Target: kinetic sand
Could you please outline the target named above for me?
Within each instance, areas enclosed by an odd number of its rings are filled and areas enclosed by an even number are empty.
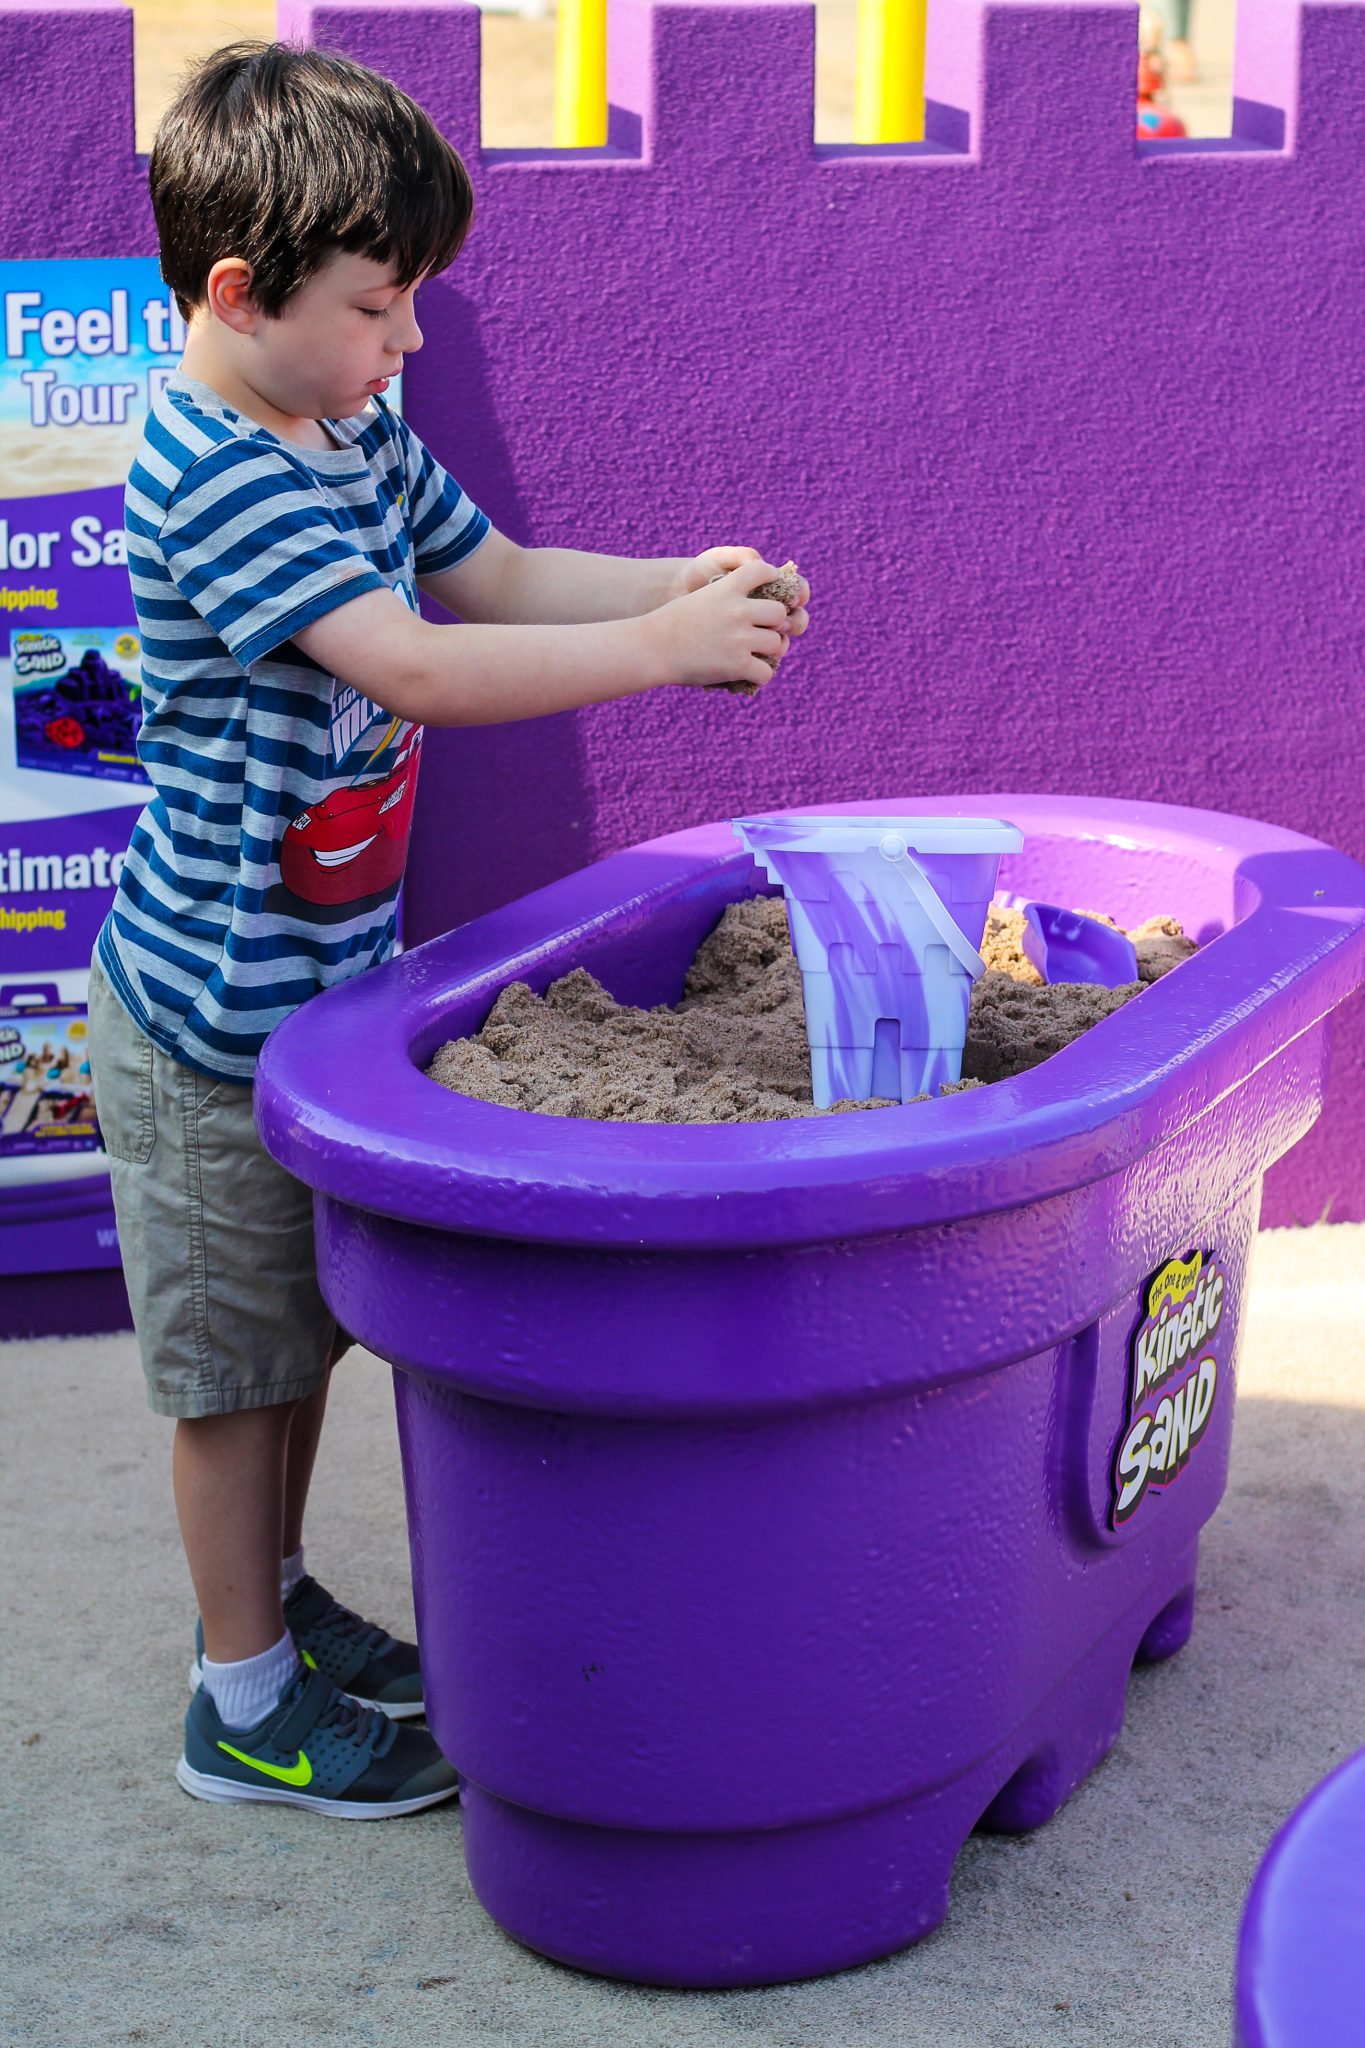
[[[731,905],[695,955],[679,1006],[646,1011],[619,1004],[583,969],[554,982],[542,999],[521,982],[504,989],[479,1034],[441,1046],[426,1071],[433,1080],[465,1095],[549,1115],[671,1123],[775,1120],[886,1105],[843,1103],[824,1113],[813,1108],[801,982],[781,897],[762,897]],[[973,990],[960,1089],[987,1084],[1037,1065],[1197,950],[1173,919],[1152,918],[1132,931],[1140,980],[1115,990],[1076,984],[1045,986],[1022,952],[1023,913],[992,907],[981,949],[989,970]]]
[[[749,594],[751,598],[782,603],[789,615],[799,608],[800,574],[794,561],[790,560],[781,566],[777,578],[756,586]],[[708,684],[707,689],[724,691],[747,698],[755,697],[761,688],[760,684],[745,680]],[[775,672],[777,665],[777,658],[761,654],[760,658]],[[722,579],[718,576],[711,578],[712,583]]]

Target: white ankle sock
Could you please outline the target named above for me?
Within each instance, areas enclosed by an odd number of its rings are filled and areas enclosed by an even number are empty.
[[[250,1729],[265,1717],[277,1703],[299,1666],[298,1652],[288,1631],[273,1647],[255,1656],[238,1662],[216,1663],[205,1656],[201,1659],[203,1682],[222,1721],[231,1729]]]
[[[281,1597],[287,1599],[296,1586],[306,1574],[306,1568],[304,1560],[304,1547],[302,1543],[293,1554],[283,1559],[281,1567]]]

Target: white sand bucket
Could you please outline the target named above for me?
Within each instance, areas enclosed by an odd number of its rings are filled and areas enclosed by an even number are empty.
[[[1002,856],[1023,846],[1022,832],[1004,820],[782,813],[731,821],[736,835],[784,892],[793,944],[802,973],[815,1105],[877,1097],[904,1102],[959,1078],[971,987],[985,968],[978,949]]]

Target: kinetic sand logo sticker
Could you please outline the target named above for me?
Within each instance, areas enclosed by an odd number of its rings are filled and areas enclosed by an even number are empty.
[[[1217,1392],[1218,1362],[1210,1345],[1223,1319],[1226,1279],[1214,1252],[1195,1250],[1183,1258],[1172,1258],[1153,1276],[1145,1291],[1145,1313],[1131,1341],[1128,1416],[1114,1462],[1111,1526],[1118,1530],[1130,1521],[1150,1490],[1174,1484],[1207,1431]]]

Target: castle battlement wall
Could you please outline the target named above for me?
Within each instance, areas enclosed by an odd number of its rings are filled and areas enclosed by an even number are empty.
[[[478,13],[474,6],[286,2],[280,31],[347,49],[418,96],[471,163],[479,210],[465,253],[423,296],[426,344],[404,379],[407,415],[498,524],[523,544],[671,554],[738,540],[799,561],[815,589],[812,631],[756,705],[672,692],[548,724],[430,735],[407,900],[418,937],[634,839],[709,817],[816,799],[992,788],[1059,790],[1193,803],[1269,818],[1365,855],[1359,724],[1365,661],[1359,564],[1365,559],[1365,205],[1365,3],[1348,0],[1240,0],[1234,136],[1220,141],[1135,145],[1136,7],[1125,0],[931,0],[925,143],[874,149],[813,144],[814,8],[794,0],[611,0],[610,142],[597,152],[481,150]],[[0,4],[7,176],[0,202],[4,256],[150,254],[155,243],[133,136],[131,17],[111,0],[60,8]],[[1359,1003],[1342,1021],[1329,1113],[1268,1184],[1267,1220],[1365,1213],[1365,1020]]]

